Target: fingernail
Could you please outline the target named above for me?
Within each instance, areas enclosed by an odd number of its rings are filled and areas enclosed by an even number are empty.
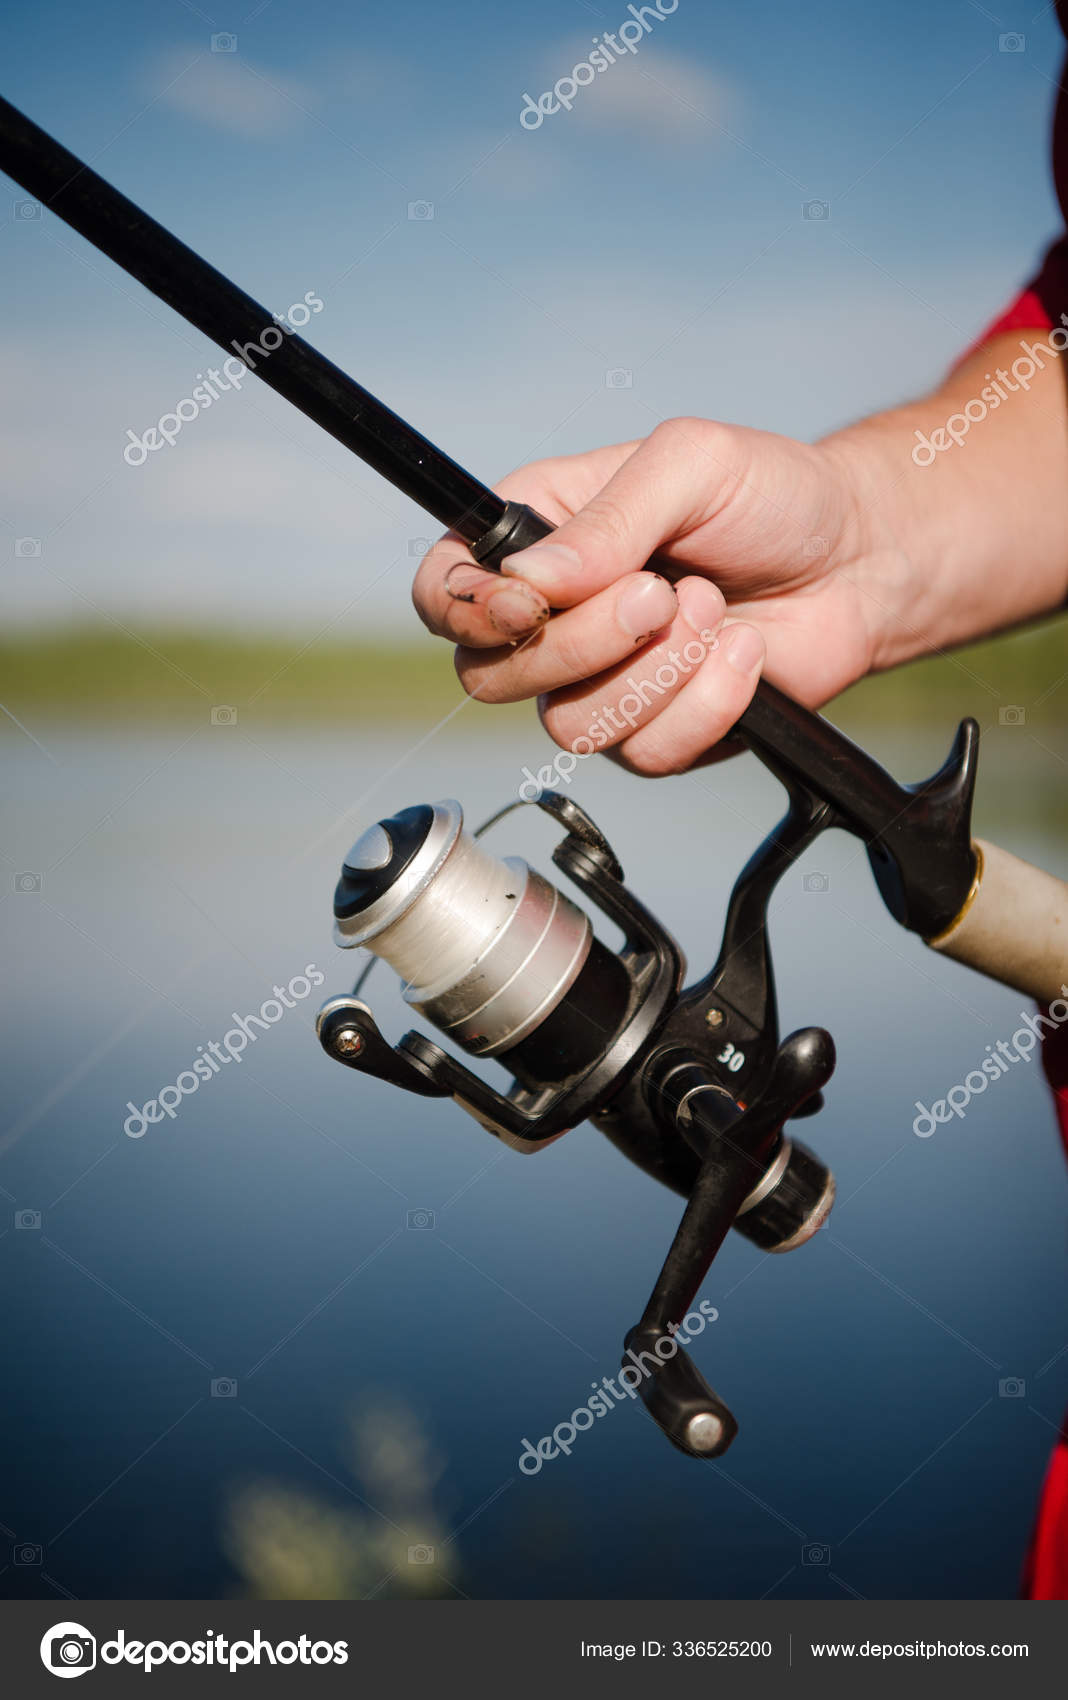
[[[687,578],[675,588],[680,610],[687,623],[699,637],[704,632],[717,633],[725,618],[726,606],[722,593],[711,581],[695,578]]]
[[[636,641],[648,637],[670,623],[678,610],[678,599],[667,579],[644,571],[633,575],[625,582],[616,602],[617,618],[624,631]]]
[[[726,658],[730,666],[743,675],[749,675],[761,665],[764,655],[764,645],[762,637],[756,628],[745,624],[738,624],[731,627],[724,644]]]
[[[485,584],[490,575],[484,570],[464,562],[457,562],[449,571],[445,580],[446,591],[453,599],[471,602],[475,601],[475,593],[479,587]]]
[[[568,546],[549,542],[535,545],[505,559],[501,565],[501,573],[507,576],[521,578],[541,590],[550,591],[582,569],[583,562],[577,552]]]
[[[512,638],[524,635],[534,630],[548,619],[549,610],[545,603],[523,585],[517,584],[502,589],[493,595],[486,604],[488,615],[493,625],[506,637]]]

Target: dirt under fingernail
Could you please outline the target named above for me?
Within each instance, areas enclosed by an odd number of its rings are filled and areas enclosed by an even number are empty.
[[[450,569],[445,580],[445,589],[452,599],[469,603],[476,602],[476,592],[489,575],[478,568],[463,562],[458,562]]]
[[[517,585],[511,585],[495,593],[486,605],[488,615],[493,625],[507,638],[514,638],[532,633],[549,618],[548,606],[539,602],[529,591]]]

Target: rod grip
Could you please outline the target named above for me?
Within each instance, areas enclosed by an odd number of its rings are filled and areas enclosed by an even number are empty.
[[[976,875],[966,903],[950,927],[927,943],[936,951],[988,975],[1045,1005],[1065,995],[1063,988],[1068,979],[1068,884],[985,841],[975,840]]]

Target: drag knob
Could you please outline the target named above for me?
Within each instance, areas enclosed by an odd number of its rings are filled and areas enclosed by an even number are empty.
[[[337,942],[346,947],[367,943],[412,906],[443,863],[461,833],[462,817],[458,803],[447,802],[436,805],[415,805],[377,823],[364,832],[346,856],[334,901]]]

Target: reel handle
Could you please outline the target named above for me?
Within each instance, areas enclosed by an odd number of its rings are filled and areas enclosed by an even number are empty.
[[[807,1027],[789,1036],[778,1049],[765,1089],[749,1108],[737,1104],[696,1054],[670,1050],[649,1070],[648,1095],[662,1125],[672,1126],[703,1159],[677,1232],[639,1324],[626,1335],[624,1363],[641,1371],[636,1390],[656,1422],[676,1447],[694,1458],[717,1457],[730,1446],[738,1426],[729,1409],[704,1379],[680,1343],[686,1317],[716,1253],[746,1207],[761,1208],[761,1187],[773,1177],[773,1197],[783,1179],[776,1172],[785,1147],[784,1174],[792,1174],[795,1188],[808,1182],[811,1193],[803,1212],[805,1226],[777,1249],[801,1243],[821,1226],[834,1201],[833,1179],[807,1151],[801,1171],[789,1169],[789,1142],[782,1140],[782,1124],[829,1080],[834,1067],[834,1045],[825,1030]]]

